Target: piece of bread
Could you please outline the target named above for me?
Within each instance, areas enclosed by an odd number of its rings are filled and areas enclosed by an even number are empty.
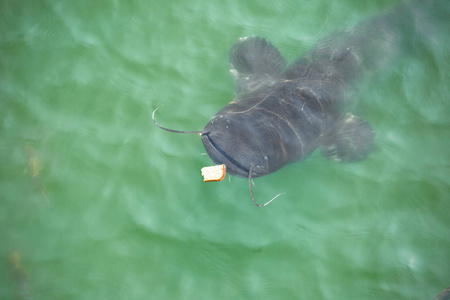
[[[214,181],[221,181],[225,176],[226,172],[226,168],[224,164],[220,165],[205,167],[204,166],[201,170],[202,175],[204,178],[203,182]]]

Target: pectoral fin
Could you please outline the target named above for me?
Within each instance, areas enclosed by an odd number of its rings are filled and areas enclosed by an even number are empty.
[[[251,92],[263,85],[271,82],[280,75],[286,65],[286,60],[280,53],[276,47],[262,37],[254,36],[241,38],[231,47],[229,55],[229,64],[230,72],[236,80],[235,90],[237,95],[244,94]]]
[[[367,157],[373,149],[373,140],[375,136],[375,133],[369,123],[349,113],[348,113],[335,123],[333,127],[321,140],[321,150],[323,155],[332,160],[345,163],[360,161]]]

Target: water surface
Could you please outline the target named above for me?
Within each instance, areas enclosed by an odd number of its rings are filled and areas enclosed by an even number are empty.
[[[437,41],[417,40],[417,47],[396,62],[363,81],[352,97],[360,101],[353,112],[370,122],[376,131],[376,151],[363,162],[344,165],[325,160],[317,150],[308,160],[290,165],[271,175],[255,180],[255,195],[261,202],[282,191],[286,194],[261,210],[251,205],[246,178],[227,178],[219,183],[203,184],[199,168],[211,164],[197,135],[177,135],[161,131],[151,122],[151,112],[159,106],[158,120],[170,128],[200,131],[212,115],[233,98],[233,81],[228,72],[227,52],[237,38],[252,34],[267,37],[291,61],[309,49],[317,39],[338,28],[347,27],[392,7],[397,1],[186,1],[97,1],[89,3],[77,1],[27,1],[11,0],[0,3],[0,188],[2,199],[0,206],[0,298],[8,299],[25,294],[28,288],[33,299],[403,299],[429,299],[450,283],[450,107],[448,103],[450,71],[448,24],[441,28]],[[20,255],[21,261],[8,259],[11,253]]]

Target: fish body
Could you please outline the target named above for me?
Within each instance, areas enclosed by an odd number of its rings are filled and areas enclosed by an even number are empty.
[[[443,290],[434,297],[433,300],[450,300],[450,286],[447,287],[447,288]]]
[[[230,174],[247,177],[251,166],[254,178],[272,173],[289,163],[306,158],[316,149],[321,147],[325,155],[337,161],[350,162],[364,159],[371,151],[374,132],[368,123],[346,112],[339,110],[346,85],[358,75],[361,63],[351,45],[333,53],[313,52],[307,57],[295,62],[285,70],[286,61],[274,46],[261,37],[252,36],[238,40],[230,51],[230,68],[236,79],[236,99],[216,113],[205,127],[202,140],[208,154],[216,164],[225,164]]]

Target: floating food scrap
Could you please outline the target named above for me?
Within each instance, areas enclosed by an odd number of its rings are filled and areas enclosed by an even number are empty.
[[[220,165],[219,165],[204,167],[201,169],[202,175],[204,178],[203,182],[214,181],[221,181],[225,176],[226,172],[226,168],[224,164]]]

